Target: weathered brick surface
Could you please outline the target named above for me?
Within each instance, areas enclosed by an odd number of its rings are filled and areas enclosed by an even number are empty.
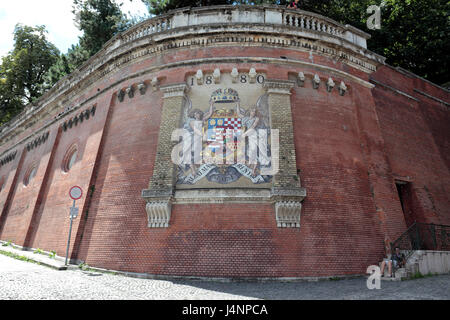
[[[311,64],[334,68],[368,81],[368,74],[327,57],[279,46],[255,46],[199,47],[166,51],[124,66],[70,99],[70,105],[85,103],[79,110],[97,105],[95,117],[57,136],[61,123],[74,115],[68,115],[49,127],[50,138],[30,155],[25,154],[20,167],[22,144],[14,161],[0,168],[0,177],[5,177],[4,189],[0,192],[0,239],[56,252],[64,256],[68,230],[69,187],[77,183],[86,194],[77,204],[83,211],[73,225],[71,257],[99,267],[153,274],[222,277],[294,277],[365,273],[367,266],[376,263],[384,254],[384,246],[405,230],[407,226],[394,184],[395,179],[410,177],[412,210],[420,221],[450,224],[449,199],[449,130],[448,107],[416,92],[415,88],[446,101],[450,100],[447,92],[385,66],[370,76],[374,79],[403,91],[420,102],[398,94],[378,85],[371,89],[357,81],[332,74]],[[148,228],[144,201],[140,192],[161,182],[163,186],[171,186],[171,172],[163,167],[170,144],[166,137],[181,109],[181,97],[164,99],[161,90],[153,91],[150,86],[142,96],[137,89],[132,99],[126,95],[121,103],[116,97],[119,90],[157,77],[162,85],[181,83],[200,69],[205,73],[220,67],[222,73],[230,72],[235,66],[242,73],[253,67],[266,74],[267,79],[294,80],[300,70],[309,76],[302,87],[294,86],[290,95],[273,96],[271,100],[273,127],[293,136],[283,135],[282,150],[289,177],[298,174],[307,196],[303,202],[300,228],[277,228],[273,204],[174,204],[169,228]],[[76,142],[79,148],[79,159],[69,174],[61,171],[62,160],[68,148]],[[237,56],[234,62],[195,63],[169,68],[151,68],[186,60]],[[23,176],[33,160],[40,164],[38,172],[30,187],[22,187]],[[336,87],[329,93],[324,86],[328,77],[332,77],[337,85],[343,80],[350,89],[341,97]],[[249,61],[244,57],[279,58],[280,56],[306,62],[302,65],[283,62]],[[42,121],[26,130],[0,149],[5,150],[40,127]],[[322,80],[318,90],[312,88],[311,77],[317,73]],[[153,171],[156,165],[165,177],[159,180]],[[167,144],[157,146],[162,131]],[[280,179],[280,185],[288,185],[294,181]],[[292,146],[285,155],[286,143]]]
[[[412,221],[442,224],[449,224],[450,212],[449,182],[450,178],[448,156],[450,131],[448,111],[446,106],[423,96],[413,91],[417,84],[403,75],[396,75],[398,83],[390,83],[394,88],[399,88],[402,82],[401,89],[407,92],[420,101],[415,100],[395,93],[385,88],[377,87],[374,92],[378,116],[386,147],[386,153],[391,164],[393,175],[401,179],[405,178],[411,180],[411,194],[409,195],[412,206],[410,213]],[[444,98],[442,93],[438,96],[436,88],[428,88],[434,96]],[[424,87],[432,87],[427,82]],[[422,86],[421,90],[425,90]]]

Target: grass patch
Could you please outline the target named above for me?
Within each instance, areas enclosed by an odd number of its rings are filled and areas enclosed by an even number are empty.
[[[329,280],[332,281],[339,281],[344,279],[341,277],[330,277]]]
[[[0,250],[0,254],[13,258],[17,260],[34,263],[40,265],[40,262],[35,261],[25,256],[24,256],[9,252]]]
[[[426,274],[423,274],[418,271],[419,272],[417,272],[408,278],[411,280],[426,278],[436,276],[440,274],[436,273],[434,274],[430,272]]]
[[[11,240],[7,241],[9,242],[5,242],[1,245],[5,247],[7,246],[10,246],[11,244]]]

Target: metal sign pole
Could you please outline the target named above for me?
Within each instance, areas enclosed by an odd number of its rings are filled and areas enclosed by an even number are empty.
[[[70,197],[73,201],[73,205],[70,209],[70,224],[69,235],[67,244],[66,253],[65,265],[68,266],[68,259],[70,242],[71,236],[73,220],[78,216],[79,209],[75,207],[76,200],[78,200],[82,198],[83,193],[81,188],[77,186],[73,186],[70,190],[69,193]]]
[[[71,236],[72,227],[73,219],[74,218],[72,214],[70,216],[70,225],[68,241],[66,251],[66,255],[65,264],[67,267],[68,263],[68,255],[70,242]],[[75,201],[77,200],[73,200],[73,208],[75,208]]]

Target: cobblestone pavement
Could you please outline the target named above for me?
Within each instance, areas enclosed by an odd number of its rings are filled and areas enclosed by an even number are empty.
[[[301,282],[219,282],[197,281],[171,281],[140,279],[114,275],[76,270],[59,271],[32,263],[17,260],[0,254],[0,300],[139,300],[143,299],[150,300],[154,299],[163,300],[167,299],[176,300],[215,300],[268,299],[272,300],[337,299],[429,299],[450,300],[450,275],[443,275],[399,282],[382,282],[380,290],[369,290],[366,286],[366,277],[335,281]]]

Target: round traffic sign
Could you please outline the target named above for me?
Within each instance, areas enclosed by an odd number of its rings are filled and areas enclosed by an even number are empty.
[[[82,196],[82,189],[80,187],[76,186],[75,186],[71,188],[69,193],[70,197],[74,200],[79,200]]]

